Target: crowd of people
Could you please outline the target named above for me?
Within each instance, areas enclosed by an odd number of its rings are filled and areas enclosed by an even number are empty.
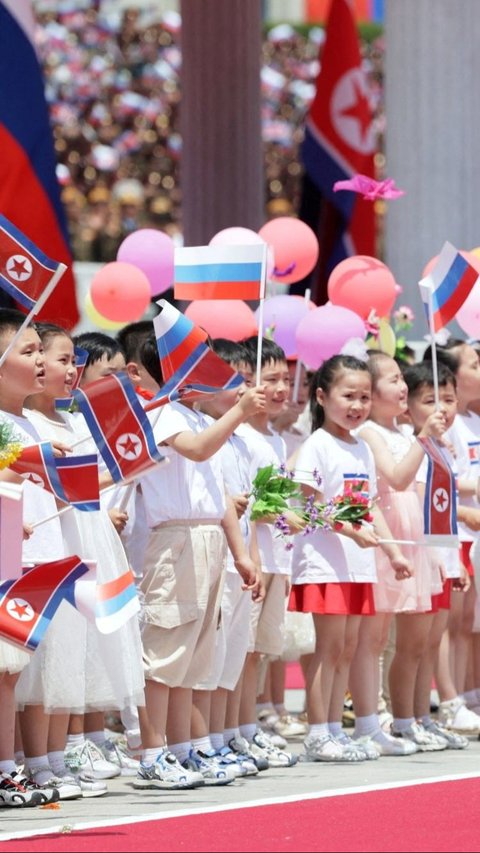
[[[178,13],[160,13],[154,9],[117,11],[111,3],[106,14],[99,3],[54,4],[40,0],[36,5],[37,35],[53,129],[58,170],[75,259],[81,261],[108,262],[116,259],[116,250],[126,235],[140,227],[158,227],[181,242],[181,186],[180,177],[181,140],[179,116],[181,100],[181,21]],[[299,210],[302,170],[299,154],[305,115],[314,94],[324,33],[320,27],[312,27],[306,36],[287,24],[271,28],[264,36],[261,75],[262,111],[262,134],[265,158],[265,219],[278,215],[294,215]],[[373,96],[377,102],[377,130],[380,143],[383,136],[382,87],[383,40],[362,43]]]
[[[109,777],[127,776],[137,791],[223,786],[271,768],[293,768],[300,756],[288,749],[288,738],[303,738],[305,761],[350,763],[448,749],[464,749],[480,731],[480,619],[475,577],[480,519],[478,475],[480,360],[473,345],[452,338],[437,350],[438,396],[429,349],[419,363],[404,365],[379,350],[331,356],[313,375],[296,376],[297,368],[274,341],[253,337],[239,343],[220,338],[210,342],[215,354],[239,373],[243,383],[195,399],[172,402],[147,413],[156,445],[167,460],[113,489],[107,466],[100,467],[101,510],[59,512],[54,495],[28,479],[23,484],[23,563],[27,568],[73,554],[96,565],[97,585],[122,584],[132,568],[141,608],[108,635],[63,601],[33,656],[8,642],[0,641],[0,804],[19,807],[107,794]],[[145,407],[165,384],[152,320],[126,325],[115,337],[88,331],[75,338],[57,324],[24,325],[23,313],[3,308],[0,312],[0,355],[9,348],[0,373],[0,418],[24,447],[48,440],[57,456],[99,451],[82,413],[56,402],[70,396],[77,377],[76,351],[88,354],[81,387],[119,372]],[[423,542],[425,489],[430,477],[425,450],[433,440],[455,474],[458,494],[442,489],[442,501],[455,501],[459,527],[457,547],[429,547]],[[302,719],[289,716],[284,703],[285,628],[292,613],[296,625],[288,654],[302,658],[307,706]],[[297,494],[280,512],[273,512],[265,488],[273,473],[274,494]],[[353,699],[353,730],[342,726],[347,690]],[[106,726],[106,713],[119,715],[123,736],[119,739]],[[311,649],[295,643],[303,619],[312,635]],[[353,502],[362,508],[361,518],[336,514],[340,505]],[[438,715],[431,716],[430,695],[434,676],[440,700]],[[0,478],[19,481],[18,475],[4,467]]]

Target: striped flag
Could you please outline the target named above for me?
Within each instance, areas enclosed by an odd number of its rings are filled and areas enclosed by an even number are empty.
[[[96,454],[62,457],[55,457],[50,441],[41,443],[25,447],[20,455],[10,466],[11,470],[28,480],[54,494],[58,500],[72,505],[77,509],[85,511],[98,511],[100,507],[98,458]]]
[[[243,378],[212,350],[206,342],[207,334],[194,325],[192,321],[163,299],[157,302],[161,311],[153,320],[162,372],[165,382],[160,391],[145,407],[145,411],[150,411],[169,401],[195,399],[207,394],[213,394],[225,389],[239,387],[243,382]]]
[[[38,306],[42,319],[54,321],[69,329],[73,328],[79,320],[72,259],[66,218],[60,195],[60,188],[56,173],[56,160],[42,71],[36,51],[35,36],[35,20],[30,0],[0,0],[0,211],[46,253],[61,262],[64,274],[61,286],[53,291],[45,310]],[[29,283],[26,277],[12,280],[22,284],[23,292]],[[21,252],[27,259],[29,254]]]
[[[75,582],[90,570],[78,556],[74,555],[63,559],[37,566],[28,570],[18,578],[4,581],[0,585],[0,636],[11,643],[33,653],[37,647],[62,601],[65,599],[74,605],[75,591]]]
[[[119,372],[102,378],[86,385],[81,389],[76,389],[73,394],[87,422],[89,429],[114,481],[118,482],[136,476],[147,468],[164,461],[157,447],[149,421],[126,374]]]
[[[441,448],[433,438],[417,438],[423,447],[428,458],[428,464],[424,505],[424,536],[428,544],[446,547],[458,547],[458,537],[456,511],[456,491],[454,474]]]
[[[419,282],[420,293],[426,310],[427,318],[431,317],[433,324],[433,331],[437,332],[452,320],[467,298],[478,279],[479,273],[461,254],[454,246],[447,241],[444,245],[435,265],[428,275]]]
[[[61,275],[66,269],[65,265],[50,259],[16,227],[0,214],[0,287],[30,312],[37,313],[51,294],[58,283]]]
[[[174,299],[184,300],[223,299],[257,300],[265,296],[266,261],[267,243],[249,244],[250,245],[184,247],[175,249],[174,278]]]
[[[130,569],[108,582],[98,583],[96,577],[96,562],[86,563],[90,569],[88,577],[83,578],[75,587],[75,606],[102,634],[109,634],[114,632],[140,611],[140,604],[137,591],[132,573]]]

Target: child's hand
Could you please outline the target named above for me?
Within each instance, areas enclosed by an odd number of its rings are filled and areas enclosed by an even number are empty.
[[[117,508],[113,508],[107,511],[110,518],[115,528],[120,535],[123,532],[129,517],[127,512],[118,510]]]
[[[234,564],[243,581],[242,590],[252,592],[252,598],[255,600],[262,600],[256,597],[260,594],[263,585],[263,598],[265,590],[262,576],[254,562],[246,552],[243,555],[234,560]]]
[[[461,521],[469,528],[474,531],[480,531],[480,508],[467,506],[462,506],[461,511]]]
[[[28,540],[33,533],[33,529],[29,524],[25,523],[23,525],[23,540]]]
[[[402,555],[396,558],[390,560],[395,573],[396,580],[403,580],[413,576],[414,575],[414,571],[409,561]]]
[[[304,530],[307,524],[307,521],[292,510],[286,509],[282,513],[289,528],[289,534],[291,535],[296,534]]]
[[[248,493],[243,493],[238,495],[232,495],[232,500],[234,504],[236,512],[238,518],[241,518],[244,514],[248,506],[249,498]]]
[[[428,417],[418,435],[425,438],[432,437],[436,439],[440,439],[446,429],[446,419],[444,409],[440,409],[431,413]]]
[[[51,444],[53,451],[55,457],[62,457],[66,456],[67,452],[71,452],[72,448],[65,444],[61,442],[56,441],[52,441]]]
[[[471,585],[471,579],[469,575],[467,570],[462,562],[460,560],[460,571],[461,573],[459,578],[454,578],[452,581],[452,590],[466,593],[469,589]]]
[[[245,420],[247,420],[255,415],[265,411],[265,385],[249,388],[240,396],[237,404],[240,408],[243,414]]]
[[[333,530],[338,533],[349,536],[359,547],[364,548],[377,547],[379,538],[376,533],[373,526],[369,524],[356,524],[337,522],[333,525]]]

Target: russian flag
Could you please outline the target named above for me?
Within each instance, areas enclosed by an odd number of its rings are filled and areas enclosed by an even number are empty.
[[[258,243],[241,246],[205,246],[181,248],[175,249],[174,275],[174,297],[179,300],[222,299],[257,300],[265,296],[265,280],[267,244]]]
[[[461,254],[454,246],[447,241],[444,245],[435,265],[428,275],[419,282],[420,291],[428,318],[432,315],[433,328],[435,332],[447,325],[454,317],[465,301],[475,284],[479,276],[478,272]]]
[[[140,610],[140,604],[132,572],[129,570],[114,580],[96,586],[95,622],[99,631],[106,634],[114,632],[124,624]]]
[[[59,286],[51,296],[46,307],[41,309],[39,317],[56,321],[67,328],[72,328],[79,320],[66,221],[60,197],[52,135],[41,70],[34,46],[34,21],[30,0],[0,0],[0,211],[50,257],[54,258],[68,267]]]
[[[456,487],[454,474],[447,460],[440,447],[433,438],[417,438],[428,456],[428,465],[424,504],[424,537],[428,544],[444,547],[458,547],[458,536],[456,510]]]
[[[161,368],[165,382],[160,391],[144,408],[147,413],[170,401],[196,399],[206,394],[213,394],[222,390],[236,388],[244,382],[243,378],[212,350],[206,342],[206,333],[194,325],[192,321],[180,312],[164,299],[157,301],[161,311],[153,320]]]
[[[0,636],[25,650],[34,652],[37,647],[62,601],[66,599],[75,607],[75,582],[90,570],[75,554],[63,559],[34,567],[16,579],[8,580],[0,584]]]

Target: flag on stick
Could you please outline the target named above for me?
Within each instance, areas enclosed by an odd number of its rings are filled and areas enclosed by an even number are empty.
[[[433,327],[433,331],[437,332],[452,320],[467,298],[478,279],[479,273],[462,255],[452,244],[446,241],[442,249],[435,265],[428,275],[419,282],[420,293],[424,304],[428,320]]]
[[[75,390],[73,394],[87,422],[89,429],[114,481],[118,482],[136,476],[147,468],[162,462],[164,458],[158,450],[150,423],[126,374],[116,373],[102,378]]]
[[[58,500],[70,504],[79,510],[88,511],[98,511],[100,507],[98,458],[96,454],[90,454],[81,456],[55,457],[50,441],[25,447],[20,455],[10,466],[12,470],[37,485],[53,493]]]
[[[433,438],[417,438],[423,447],[428,458],[428,465],[424,504],[424,537],[428,544],[437,545],[441,547],[458,547],[458,536],[456,512],[456,491],[454,474],[441,448]]]
[[[266,243],[256,243],[247,245],[183,247],[175,249],[174,284],[174,297],[179,300],[224,299],[257,300],[265,296]]]
[[[74,590],[76,581],[90,570],[78,556],[74,555],[63,559],[34,567],[18,578],[5,581],[0,584],[0,636],[15,645],[33,653],[37,647],[62,601],[65,599],[74,605]]]

